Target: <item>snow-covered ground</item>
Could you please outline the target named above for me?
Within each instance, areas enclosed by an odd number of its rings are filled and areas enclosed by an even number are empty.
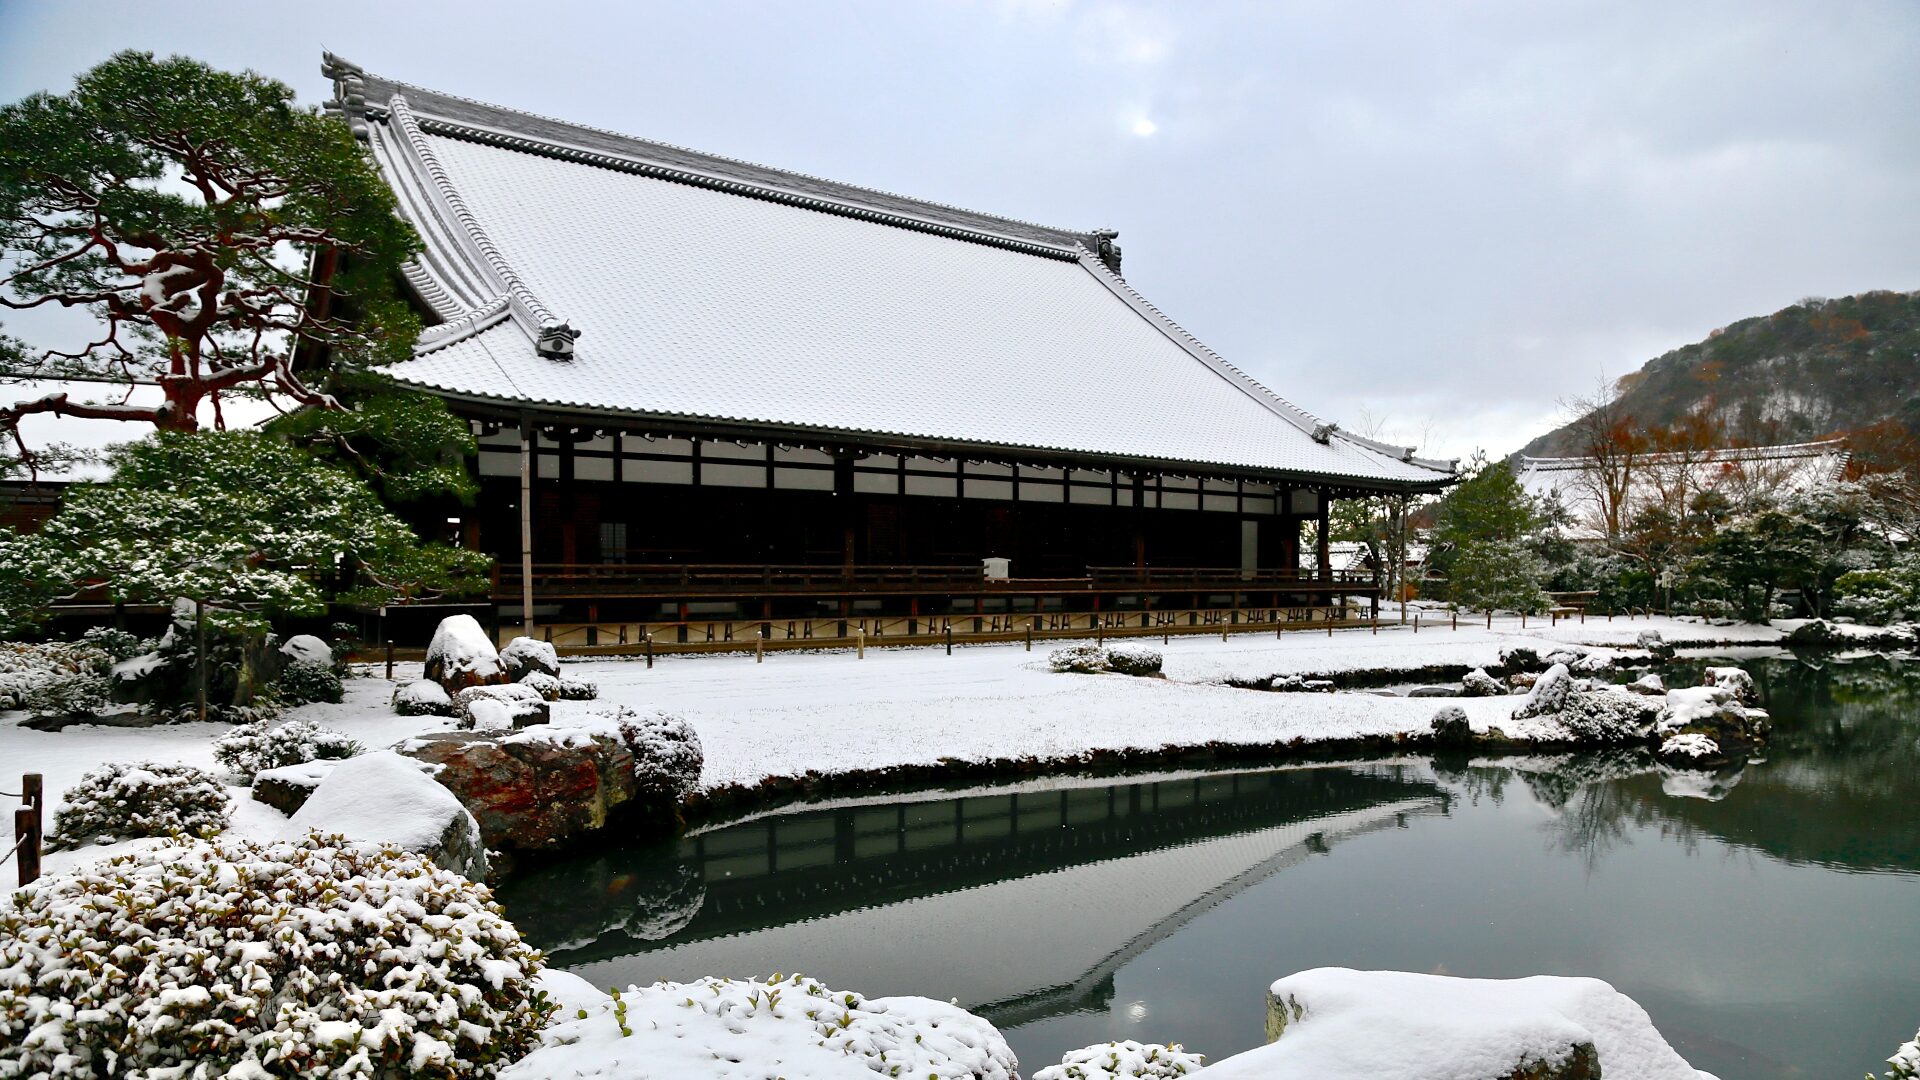
[[[1440,704],[1461,705],[1477,731],[1496,725],[1517,738],[1539,733],[1509,718],[1517,698],[1463,698],[1445,702],[1354,694],[1261,693],[1224,686],[1222,680],[1294,673],[1415,670],[1442,664],[1484,665],[1513,645],[1630,646],[1641,631],[1655,628],[1670,640],[1762,645],[1780,641],[1781,630],[1757,626],[1712,627],[1684,620],[1596,620],[1519,628],[1518,619],[1501,619],[1492,632],[1478,625],[1381,628],[1268,637],[1176,638],[1164,646],[1166,680],[1050,673],[1044,656],[1061,641],[1026,652],[1021,645],[870,650],[862,660],[850,652],[774,653],[757,665],[750,655],[660,657],[652,669],[635,660],[604,660],[566,665],[567,675],[600,684],[602,700],[677,713],[693,723],[706,749],[705,790],[756,784],[766,778],[872,771],[898,766],[1027,758],[1070,759],[1098,751],[1332,740],[1425,731]],[[115,761],[181,761],[213,769],[212,743],[226,725],[191,724],[146,728],[76,726],[54,734],[25,729],[18,712],[0,714],[0,790],[11,789],[19,772],[40,772],[54,801],[92,766]],[[376,668],[348,681],[344,703],[304,705],[289,714],[321,723],[376,749],[451,724],[448,720],[394,715],[388,703],[395,686],[419,678],[418,664],[397,666],[391,683]],[[235,789],[233,829],[244,835],[271,836],[285,819]],[[99,851],[52,853],[45,862],[50,873]],[[556,722],[590,705],[554,702]]]

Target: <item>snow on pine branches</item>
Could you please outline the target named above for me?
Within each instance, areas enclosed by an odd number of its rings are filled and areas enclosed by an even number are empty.
[[[215,740],[213,755],[216,761],[249,784],[260,771],[321,760],[332,760],[352,757],[362,752],[362,745],[341,733],[306,720],[291,720],[275,726],[260,722],[236,726]]]
[[[1173,1080],[1199,1071],[1204,1064],[1204,1056],[1185,1052],[1180,1044],[1144,1044],[1131,1039],[1091,1046],[1068,1052],[1059,1064],[1042,1069],[1033,1075],[1033,1080]]]
[[[147,762],[109,763],[86,773],[75,786],[67,790],[55,815],[51,840],[57,847],[74,847],[87,842],[181,834],[192,837],[225,830],[231,805],[225,788],[209,772],[188,764]]]
[[[309,834],[305,839],[262,843],[242,839],[182,840],[106,860],[18,891],[0,912],[0,1077],[255,1078],[289,1077],[486,1078],[533,1047],[552,1010],[533,982],[543,964],[481,887],[416,855]]]

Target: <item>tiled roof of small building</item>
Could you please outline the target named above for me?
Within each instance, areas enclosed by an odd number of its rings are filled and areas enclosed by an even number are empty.
[[[440,320],[391,375],[455,399],[633,418],[728,423],[766,430],[905,438],[968,448],[1006,447],[1277,473],[1378,487],[1436,487],[1452,478],[1452,466],[1343,432],[1270,393],[1167,319],[1119,277],[1111,233],[1057,229],[929,203],[545,119],[378,78],[329,56],[338,109],[367,142],[427,249],[407,273],[416,293]],[[566,360],[541,354],[562,325],[579,334]]]

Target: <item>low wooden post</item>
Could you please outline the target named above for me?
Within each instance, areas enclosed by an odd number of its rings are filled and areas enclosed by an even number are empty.
[[[951,623],[949,620],[945,625],[945,654],[951,657],[953,648],[953,636]],[[861,632],[862,641],[864,642],[864,628]]]
[[[654,665],[654,641],[653,634],[650,630],[645,633],[644,644],[646,666],[650,671]]]
[[[866,646],[866,632],[864,627],[856,628],[856,658],[863,660]],[[948,635],[948,653],[951,654],[951,627],[949,622],[947,629]]]
[[[756,664],[762,663],[764,658],[764,638],[760,637],[755,637],[755,658]]]
[[[1487,613],[1487,629],[1491,631],[1492,627],[1493,614],[1490,608]]]
[[[1030,618],[1026,628],[1025,651],[1030,653],[1032,649],[1034,637],[1035,625],[1037,621],[1037,617]]]
[[[44,803],[43,778],[41,774],[25,774],[23,778],[22,797],[24,805],[15,812],[15,857],[18,861],[18,884],[23,887],[32,883],[40,877]]]
[[[1458,613],[1456,608],[1451,614],[1451,627],[1452,631],[1457,632],[1458,628]]]
[[[1527,626],[1527,613],[1523,611],[1521,613],[1521,628],[1524,630]]]
[[[394,663],[394,645],[391,639],[385,642],[384,654],[385,662],[385,677],[387,681],[393,681]]]
[[[1586,612],[1583,606],[1579,611],[1579,621],[1580,625],[1584,625]]]
[[[1413,621],[1413,633],[1417,635],[1420,628],[1420,613],[1415,613]]]

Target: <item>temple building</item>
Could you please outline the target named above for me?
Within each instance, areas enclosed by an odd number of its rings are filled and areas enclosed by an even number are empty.
[[[428,327],[392,377],[442,398],[478,432],[481,498],[458,522],[463,538],[498,559],[494,609],[505,633],[529,620],[562,645],[847,637],[1111,627],[1116,632],[1327,619],[1346,611],[1335,598],[1378,598],[1373,576],[1300,555],[1303,525],[1325,522],[1332,499],[1433,492],[1454,481],[1454,466],[1342,431],[1274,394],[1197,341],[1125,282],[1115,232],[1040,226],[556,121],[388,80],[328,55],[336,111],[366,144],[425,246],[406,278]]]

